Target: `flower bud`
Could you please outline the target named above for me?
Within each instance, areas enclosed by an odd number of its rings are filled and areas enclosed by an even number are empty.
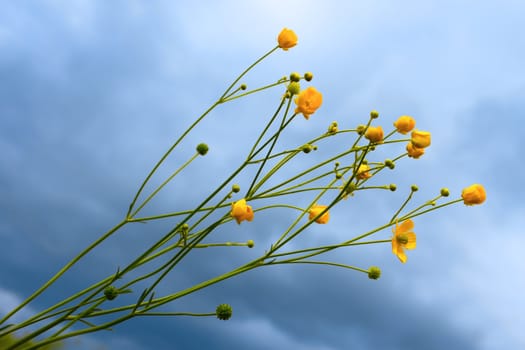
[[[406,147],[407,152],[409,157],[416,159],[417,159],[425,153],[425,149],[416,147],[412,142],[409,142]]]
[[[300,74],[296,72],[294,72],[290,74],[290,81],[293,82],[299,82],[301,78]]]
[[[377,280],[381,275],[381,271],[379,267],[375,266],[371,266],[369,269],[368,273],[368,277],[371,279]]]
[[[413,145],[414,146],[418,148],[425,148],[431,145],[431,134],[430,132],[418,130],[413,130],[411,136],[411,141]]]
[[[241,84],[240,87],[241,90],[246,90],[247,89],[247,85],[245,84]]]
[[[301,149],[304,153],[309,153],[311,152],[313,148],[312,145],[308,144],[306,144],[302,146]]]
[[[442,188],[440,191],[441,196],[446,197],[448,197],[450,193],[448,188]]]
[[[343,174],[339,172],[338,171],[335,175],[336,179],[341,179],[343,176]]]
[[[113,300],[117,297],[119,293],[117,288],[113,286],[109,286],[105,288],[104,293],[105,296],[107,300]]]
[[[197,145],[196,149],[198,153],[202,156],[206,155],[209,149],[208,145],[204,143],[201,143]]]
[[[232,203],[231,209],[230,216],[235,219],[238,224],[245,220],[250,221],[252,221],[254,217],[254,213],[251,206],[247,204],[246,200],[244,198],[236,202]]]
[[[361,124],[357,126],[356,130],[359,135],[363,135],[366,129],[366,126]]]
[[[386,159],[384,163],[388,168],[393,169],[395,168],[395,163],[390,159]]]
[[[338,123],[335,121],[333,121],[328,128],[327,134],[334,134],[338,132]]]
[[[248,240],[247,243],[247,245],[249,248],[253,248],[254,246],[254,241],[252,240]]]
[[[369,172],[370,168],[367,164],[361,164],[358,169],[356,177],[361,180],[367,179],[371,177],[372,176]]]
[[[316,217],[323,211],[327,208],[327,206],[314,204],[310,209],[309,212],[309,220],[313,220]],[[321,224],[325,224],[329,222],[330,216],[329,211],[326,211],[326,212],[316,219],[315,220],[316,223]]]
[[[415,185],[411,185],[411,191],[414,192],[418,191],[418,186],[414,184]]]
[[[369,140],[374,143],[379,143],[383,141],[383,136],[384,136],[382,127],[380,126],[375,127],[371,126],[369,126],[365,133],[365,137]]]
[[[234,193],[238,193],[240,190],[240,186],[237,184],[233,184],[232,187],[232,192]]]
[[[288,85],[287,90],[291,95],[295,95],[299,94],[300,90],[300,84],[297,82],[293,81]]]
[[[298,38],[294,31],[290,30],[291,29],[284,28],[280,33],[277,38],[279,47],[286,51],[290,48],[296,46],[298,39]]]
[[[304,79],[309,82],[310,81],[313,79],[313,73],[309,72],[306,72],[304,75]]]
[[[469,205],[469,206],[478,204],[482,204],[486,199],[486,194],[485,190],[483,186],[479,184],[474,184],[464,189],[463,190],[461,196],[463,200],[465,205]]]
[[[395,192],[397,188],[396,184],[391,184],[390,183],[389,188],[393,193],[394,190]]]
[[[228,304],[220,304],[216,309],[216,315],[218,319],[223,320],[227,320],[231,318],[232,314],[232,307]]]
[[[379,112],[375,110],[372,110],[370,113],[370,118],[373,119],[377,119],[379,116]]]
[[[398,130],[396,131],[402,134],[406,134],[411,131],[415,126],[415,120],[411,117],[406,115],[399,117],[394,123],[394,127]]]

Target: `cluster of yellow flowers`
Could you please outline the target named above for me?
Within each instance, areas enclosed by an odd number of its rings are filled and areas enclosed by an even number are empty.
[[[407,115],[402,115],[393,124],[398,133],[405,135],[411,132],[411,137],[406,146],[407,156],[418,160],[425,153],[425,149],[431,145],[431,132],[415,129],[416,122],[414,118]],[[397,256],[401,262],[405,263],[408,260],[404,250],[416,249],[416,235],[413,231],[414,222],[409,219],[400,224],[396,223],[392,230],[393,234],[391,241],[393,254]],[[303,115],[306,120],[322,105],[323,95],[313,87],[308,87],[298,93],[294,101],[296,105],[295,113]],[[239,224],[243,221],[252,221],[254,216],[252,208],[244,198],[232,203],[230,215]],[[461,194],[464,204],[469,206],[483,203],[486,198],[486,192],[482,185],[474,184],[464,189]],[[331,216],[326,205],[313,204],[308,212],[310,221],[314,220],[317,224],[327,224]],[[277,37],[278,46],[284,50],[294,47],[298,40],[297,35],[292,30],[284,28]],[[364,137],[373,144],[381,144],[384,140],[384,134],[382,126],[370,126],[365,129]],[[360,164],[356,172],[356,179],[363,180],[371,177],[369,164]],[[332,123],[329,132],[337,133],[337,124]]]

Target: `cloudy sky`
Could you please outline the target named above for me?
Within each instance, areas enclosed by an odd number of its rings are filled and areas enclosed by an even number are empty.
[[[324,350],[515,349],[525,348],[525,306],[524,213],[522,180],[525,174],[519,151],[524,150],[525,114],[525,30],[522,24],[525,5],[520,1],[267,1],[48,1],[0,1],[0,241],[0,313],[5,313],[36,289],[90,242],[122,219],[133,195],[151,167],[187,126],[219,97],[232,80],[249,64],[276,45],[275,38],[283,27],[292,28],[299,36],[299,45],[286,52],[279,50],[243,80],[250,88],[272,82],[292,72],[314,72],[313,85],[324,94],[323,106],[308,121],[297,117],[286,138],[288,144],[299,145],[323,132],[334,119],[345,129],[364,123],[371,109],[376,109],[386,130],[400,114],[415,116],[419,128],[432,131],[433,143],[421,160],[400,160],[395,170],[377,178],[375,184],[397,183],[396,193],[367,191],[333,209],[330,224],[310,226],[296,246],[337,243],[373,228],[398,209],[412,183],[419,185],[414,205],[432,197],[447,186],[455,199],[472,182],[486,185],[488,201],[480,207],[453,206],[416,219],[418,246],[403,265],[391,253],[388,245],[347,248],[329,256],[332,260],[365,268],[378,264],[384,275],[373,282],[362,273],[322,266],[275,266],[249,272],[174,303],[164,310],[210,312],[220,303],[231,303],[235,314],[227,323],[213,318],[140,318],[115,327],[114,331],[91,335],[69,343],[70,348],[99,349],[320,349]],[[198,159],[146,209],[148,213],[161,213],[191,207],[238,165],[253,140],[277,106],[282,91],[275,90],[217,108],[187,139],[159,173],[166,175],[190,156],[196,144],[205,140],[211,147],[208,156]],[[160,294],[172,293],[260,255],[291,221],[291,213],[275,211],[238,226],[231,222],[218,231],[216,240],[255,241],[255,249],[240,247],[196,252],[158,288]],[[173,220],[126,227],[18,316],[18,320],[111,273],[177,223]],[[293,173],[315,158],[304,157],[283,173]],[[390,238],[387,231],[377,234],[377,239]]]

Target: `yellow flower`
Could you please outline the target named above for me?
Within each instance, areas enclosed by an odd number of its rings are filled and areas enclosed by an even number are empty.
[[[407,259],[404,249],[412,250],[416,248],[416,234],[412,231],[414,227],[414,224],[412,220],[408,219],[398,226],[397,221],[394,229],[392,229],[393,233],[392,242],[392,250],[393,254],[397,256],[402,263],[406,263]]]
[[[371,126],[370,125],[365,133],[365,138],[366,138],[372,142],[377,143],[379,143],[383,141],[383,136],[384,136],[382,127],[380,126],[375,127]]]
[[[479,184],[474,184],[464,189],[463,190],[461,196],[463,200],[465,205],[471,205],[482,204],[486,199],[486,194],[485,190],[483,186]]]
[[[287,50],[297,45],[298,38],[294,31],[286,28],[284,28],[280,33],[278,36],[277,40],[278,40],[279,47],[286,51]]]
[[[309,120],[309,116],[315,112],[322,104],[322,94],[313,87],[308,87],[308,88],[300,92],[295,101],[297,105],[296,110],[295,108],[295,113],[302,113],[305,118]]]
[[[369,172],[370,168],[367,164],[361,164],[358,169],[356,177],[361,180],[370,178],[372,176]]]
[[[242,199],[238,201],[233,203],[232,204],[231,212],[230,214],[237,222],[239,225],[243,220],[251,221],[253,220],[254,214],[251,206],[247,205],[245,199]]]
[[[314,204],[310,209],[309,212],[309,220],[312,220],[324,210],[328,207],[327,206]],[[326,212],[315,220],[315,222],[321,224],[325,224],[329,222],[330,216],[329,211],[326,211]]]
[[[396,128],[398,132],[402,134],[406,134],[412,130],[415,126],[415,121],[412,117],[404,115],[404,116],[399,117],[394,123],[394,127]]]
[[[416,159],[417,159],[425,153],[425,152],[424,148],[419,148],[415,146],[414,146],[412,142],[409,142],[406,147],[407,153],[408,151],[408,156],[413,158]]]
[[[426,131],[417,130],[413,130],[411,136],[411,140],[412,144],[418,148],[425,148],[431,145],[431,133]]]

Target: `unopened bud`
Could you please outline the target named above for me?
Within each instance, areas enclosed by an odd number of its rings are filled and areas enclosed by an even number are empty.
[[[299,82],[301,77],[299,73],[295,72],[294,72],[290,74],[290,81],[295,82]]]
[[[442,188],[440,192],[441,196],[446,197],[448,197],[450,193],[448,188]]]
[[[368,273],[368,277],[371,279],[377,280],[381,275],[381,271],[379,267],[375,266],[371,266],[369,269]]]
[[[370,113],[370,117],[373,119],[375,119],[379,117],[379,112],[375,110],[372,110]]]
[[[201,143],[197,145],[196,149],[198,153],[202,156],[206,155],[209,149],[208,145],[204,143]]]
[[[313,73],[309,72],[306,72],[304,75],[304,79],[307,81],[311,81],[313,78]]]
[[[216,309],[216,315],[218,319],[223,320],[227,320],[231,318],[232,314],[232,309],[230,305],[228,304],[220,304]]]
[[[234,184],[233,186],[232,184],[232,192],[237,193],[240,191],[240,186],[238,184]]]
[[[105,288],[104,293],[105,296],[107,300],[113,300],[117,297],[119,293],[117,288],[113,286],[109,286]]]

